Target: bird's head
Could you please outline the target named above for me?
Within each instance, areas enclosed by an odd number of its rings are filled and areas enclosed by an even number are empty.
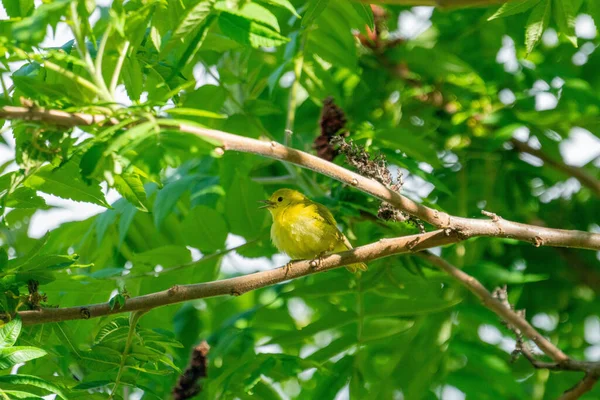
[[[266,205],[259,207],[262,208],[267,208],[272,214],[276,213],[281,210],[285,209],[287,206],[303,202],[307,200],[305,196],[299,192],[291,189],[279,189],[270,196],[268,200],[260,201]]]

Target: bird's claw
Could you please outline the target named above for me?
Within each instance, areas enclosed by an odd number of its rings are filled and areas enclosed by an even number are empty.
[[[323,257],[322,253],[315,258],[310,261],[309,264],[311,268],[316,269],[320,267],[322,263]]]

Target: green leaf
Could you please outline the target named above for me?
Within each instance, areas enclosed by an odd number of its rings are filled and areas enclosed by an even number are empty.
[[[227,13],[237,15],[249,20],[254,21],[271,28],[277,32],[281,32],[277,18],[267,9],[255,3],[244,3],[240,9],[234,9],[228,6],[227,1],[221,1],[215,4],[216,9]]]
[[[395,318],[375,318],[371,319],[367,319],[364,324],[361,339],[364,341],[370,341],[382,339],[390,337],[406,331],[410,329],[414,326],[414,321],[406,320]]]
[[[354,356],[345,356],[334,364],[332,368],[331,373],[326,376],[327,377],[318,383],[313,395],[315,399],[334,399],[339,391],[348,383],[348,379],[351,375],[350,371],[354,362]]]
[[[7,1],[3,1],[2,4],[7,14],[11,18],[22,18],[27,17],[33,12],[34,8],[34,0],[9,0]]]
[[[288,1],[290,0],[257,0],[259,1],[270,5],[284,8],[291,12],[296,17],[300,18],[300,16],[297,12],[293,5]]]
[[[125,131],[114,137],[105,151],[104,155],[107,156],[111,153],[124,151],[134,147],[149,137],[158,133],[159,129],[154,121],[148,121],[135,126]]]
[[[44,199],[36,194],[36,191],[30,188],[26,187],[19,187],[7,197],[6,202],[6,207],[17,208],[28,208],[43,209],[47,209],[48,207]]]
[[[554,18],[560,30],[560,33],[564,35],[576,48],[577,46],[577,37],[575,34],[575,18],[576,16],[573,4],[573,0],[553,0],[554,7],[553,10]]]
[[[76,155],[60,167],[54,168],[50,165],[46,165],[42,167],[34,174],[29,176],[24,184],[28,187],[37,190],[63,198],[81,202],[87,202],[110,208],[101,190],[100,186],[96,183],[88,185],[82,180],[79,168],[81,157],[80,155]]]
[[[222,12],[219,17],[219,25],[223,33],[232,39],[242,44],[249,45],[255,48],[262,47],[276,47],[289,41],[289,39],[281,35],[270,27],[238,15],[227,12]]]
[[[122,71],[122,77],[128,97],[133,101],[139,101],[143,88],[143,81],[144,75],[136,54],[132,54],[125,59]]]
[[[588,0],[587,5],[587,11],[589,14],[593,19],[595,23],[596,27],[600,26],[600,2],[597,2],[592,0]]]
[[[192,258],[189,250],[184,246],[169,245],[160,247],[142,253],[134,254],[132,261],[135,263],[141,263],[154,266],[159,265],[167,267],[186,264],[192,261]]]
[[[231,232],[249,238],[255,238],[261,231],[267,216],[265,210],[258,209],[259,201],[266,199],[266,195],[260,185],[246,178],[238,177],[227,191],[225,206],[225,214],[227,218]]]
[[[193,116],[207,118],[219,119],[223,119],[227,118],[227,115],[223,114],[216,113],[211,111],[202,110],[198,109],[177,107],[178,108],[173,108],[165,110],[164,111],[170,114],[177,115],[189,116]]]
[[[315,20],[316,20],[323,11],[327,6],[330,0],[310,0],[306,11],[302,20],[302,27],[309,26]]]
[[[526,27],[525,42],[528,54],[532,52],[534,48],[541,38],[544,31],[548,25],[551,11],[551,0],[542,0],[532,11],[527,22]]]
[[[194,247],[205,253],[223,249],[228,233],[227,225],[221,214],[208,207],[200,205],[192,209],[183,221],[181,229],[187,245]]]
[[[21,331],[22,325],[21,318],[17,315],[10,321],[0,326],[0,348],[4,348],[13,346],[17,339]]]
[[[187,176],[172,182],[171,182],[164,186],[157,194],[153,206],[153,210],[154,220],[156,227],[160,228],[164,220],[173,210],[182,195],[191,188],[194,183],[199,179],[197,176]]]
[[[51,394],[55,394],[64,399],[67,399],[59,387],[54,384],[48,382],[36,376],[18,374],[16,375],[12,375],[0,376],[0,387],[2,383],[17,385],[27,385],[37,387],[49,391]]]
[[[46,351],[35,347],[27,346],[15,346],[17,347],[0,348],[0,369],[7,369],[12,367],[17,364],[21,363],[45,356],[47,354]]]
[[[493,15],[488,18],[488,21],[499,18],[505,17],[522,13],[530,9],[540,2],[540,0],[513,0],[515,1],[510,1],[502,5]]]
[[[33,271],[37,270],[42,271],[65,268],[73,265],[78,259],[79,257],[76,253],[71,255],[37,255],[25,261],[21,260],[20,258],[14,259],[9,261],[8,270],[13,271],[17,270],[20,272]]]
[[[177,26],[169,42],[165,48],[165,51],[170,50],[176,43],[189,36],[204,23],[212,11],[213,6],[215,2],[214,0],[202,0],[187,10],[183,17]]]
[[[194,38],[190,42],[177,63],[171,75],[174,76],[178,73],[190,62],[201,47],[207,35],[209,29],[213,22],[216,17],[214,16],[209,16],[204,23],[197,32]]]
[[[56,0],[54,1],[40,5],[31,15],[17,22],[12,25],[12,35],[15,40],[31,45],[36,45],[43,40],[46,35],[48,26],[55,27],[71,0]],[[14,3],[14,0],[9,1],[9,3]],[[3,1],[3,4],[8,3]]]
[[[113,175],[115,189],[126,199],[138,209],[145,212],[148,211],[145,204],[147,199],[146,193],[142,182],[139,175],[134,173],[124,173],[120,175]]]
[[[375,28],[374,23],[374,18],[372,10],[370,5],[358,2],[351,2],[352,6],[358,14],[363,20],[366,25],[372,30],[376,29]]]
[[[8,264],[8,254],[5,248],[1,246],[0,251],[0,272],[1,272],[5,269]]]
[[[9,395],[8,399],[36,400],[44,400],[43,398],[33,394],[27,392],[12,390],[4,390],[0,388],[0,394]]]

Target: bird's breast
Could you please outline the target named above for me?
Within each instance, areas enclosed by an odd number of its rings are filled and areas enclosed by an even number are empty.
[[[271,238],[274,244],[280,251],[284,252],[294,259],[306,259],[313,258],[324,252],[331,251],[337,243],[337,228],[333,226],[329,226],[326,222],[312,215],[305,207],[286,210],[275,217],[271,230]]]

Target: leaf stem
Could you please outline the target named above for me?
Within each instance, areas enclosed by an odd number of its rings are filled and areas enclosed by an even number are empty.
[[[113,27],[109,24],[106,29],[102,37],[97,53],[95,63],[95,67],[96,79],[104,81],[102,72],[102,68],[103,58],[108,38]]]
[[[101,89],[97,87],[94,83],[50,61],[44,59],[43,66],[64,76],[92,91],[101,97]]]
[[[114,96],[116,88],[117,87],[124,61],[130,46],[130,42],[126,41],[123,46],[119,55],[119,57],[115,66],[111,80],[109,89],[112,96]]]
[[[88,72],[93,79],[97,87],[96,94],[106,101],[113,102],[114,104],[114,100],[107,88],[103,78],[97,71],[93,61],[87,49],[85,41],[85,37],[82,31],[77,10],[77,2],[72,2],[70,5],[72,23],[71,24],[71,28],[75,39],[76,47],[85,65]]]
[[[140,318],[148,310],[140,310],[130,314],[128,335],[126,341],[122,356],[121,361],[113,389],[110,394],[108,400],[112,400],[118,388],[125,366],[126,359],[130,348],[132,343],[137,324]]]

